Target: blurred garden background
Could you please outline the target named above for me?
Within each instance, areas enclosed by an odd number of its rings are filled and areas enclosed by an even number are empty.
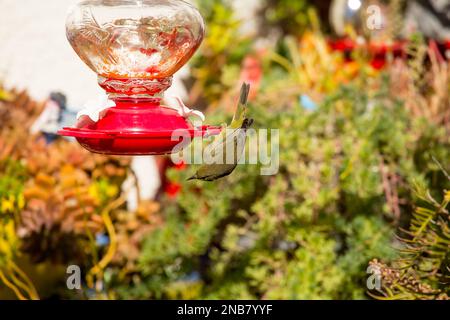
[[[96,85],[95,74],[82,64],[65,39],[65,11],[74,1],[0,1],[0,299],[449,299],[450,291],[450,43],[450,1],[354,0],[319,1],[299,0],[193,0],[206,21],[207,35],[197,54],[176,77],[174,89],[188,104],[204,111],[209,123],[223,123],[231,118],[242,82],[251,83],[249,113],[255,120],[254,127],[280,129],[280,171],[274,176],[260,176],[260,165],[241,165],[231,176],[212,183],[185,181],[195,172],[196,166],[173,164],[169,157],[126,158],[91,154],[72,141],[52,136],[38,122],[50,100],[61,107],[60,125],[71,124],[80,105],[102,91]],[[67,288],[67,267],[79,265],[82,276],[81,290]],[[381,26],[372,29],[364,13],[371,4],[381,9]]]

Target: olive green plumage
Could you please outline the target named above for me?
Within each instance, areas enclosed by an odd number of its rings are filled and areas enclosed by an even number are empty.
[[[224,129],[207,148],[207,150],[214,159],[217,158],[224,161],[218,161],[219,163],[206,164],[200,167],[194,176],[193,176],[187,180],[193,180],[214,181],[229,175],[234,171],[245,149],[245,145],[248,128],[252,125],[253,119],[246,118],[248,96],[250,89],[250,85],[243,83],[241,90],[240,99],[235,113],[232,120],[231,124]],[[231,150],[233,153],[233,158],[227,160],[227,153]]]

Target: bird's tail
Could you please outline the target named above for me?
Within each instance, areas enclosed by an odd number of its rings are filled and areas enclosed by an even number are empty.
[[[241,89],[240,102],[241,104],[246,105],[247,103],[250,90],[250,84],[244,83],[243,84]]]
[[[244,83],[241,88],[240,97],[237,109],[233,117],[232,123],[241,120],[245,117],[247,103],[250,90],[250,85],[245,83]]]

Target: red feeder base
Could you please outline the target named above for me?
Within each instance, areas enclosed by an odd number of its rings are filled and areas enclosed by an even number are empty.
[[[175,110],[159,105],[159,99],[136,100],[132,99],[115,100],[116,106],[103,111],[103,117],[97,122],[92,121],[89,117],[85,116],[80,118],[75,128],[64,128],[57,133],[63,136],[75,137],[82,146],[91,152],[110,155],[159,155],[179,152],[190,144],[193,138],[220,134],[221,128],[214,126],[203,126],[195,129],[190,122],[183,117]]]

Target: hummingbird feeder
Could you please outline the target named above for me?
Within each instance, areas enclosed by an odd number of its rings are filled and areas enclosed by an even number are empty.
[[[191,5],[181,0],[88,0],[78,4],[70,10],[66,25],[67,37],[74,50],[85,64],[98,74],[99,85],[106,91],[108,98],[91,105],[79,113],[77,122],[74,128],[65,128],[59,131],[60,135],[74,137],[85,148],[94,153],[117,155],[147,155],[166,154],[178,151],[189,144],[192,138],[218,134],[222,130],[218,127],[206,126],[195,127],[188,119],[189,114],[161,104],[163,93],[171,86],[173,74],[186,64],[202,42],[204,35],[204,21],[197,9]]]

